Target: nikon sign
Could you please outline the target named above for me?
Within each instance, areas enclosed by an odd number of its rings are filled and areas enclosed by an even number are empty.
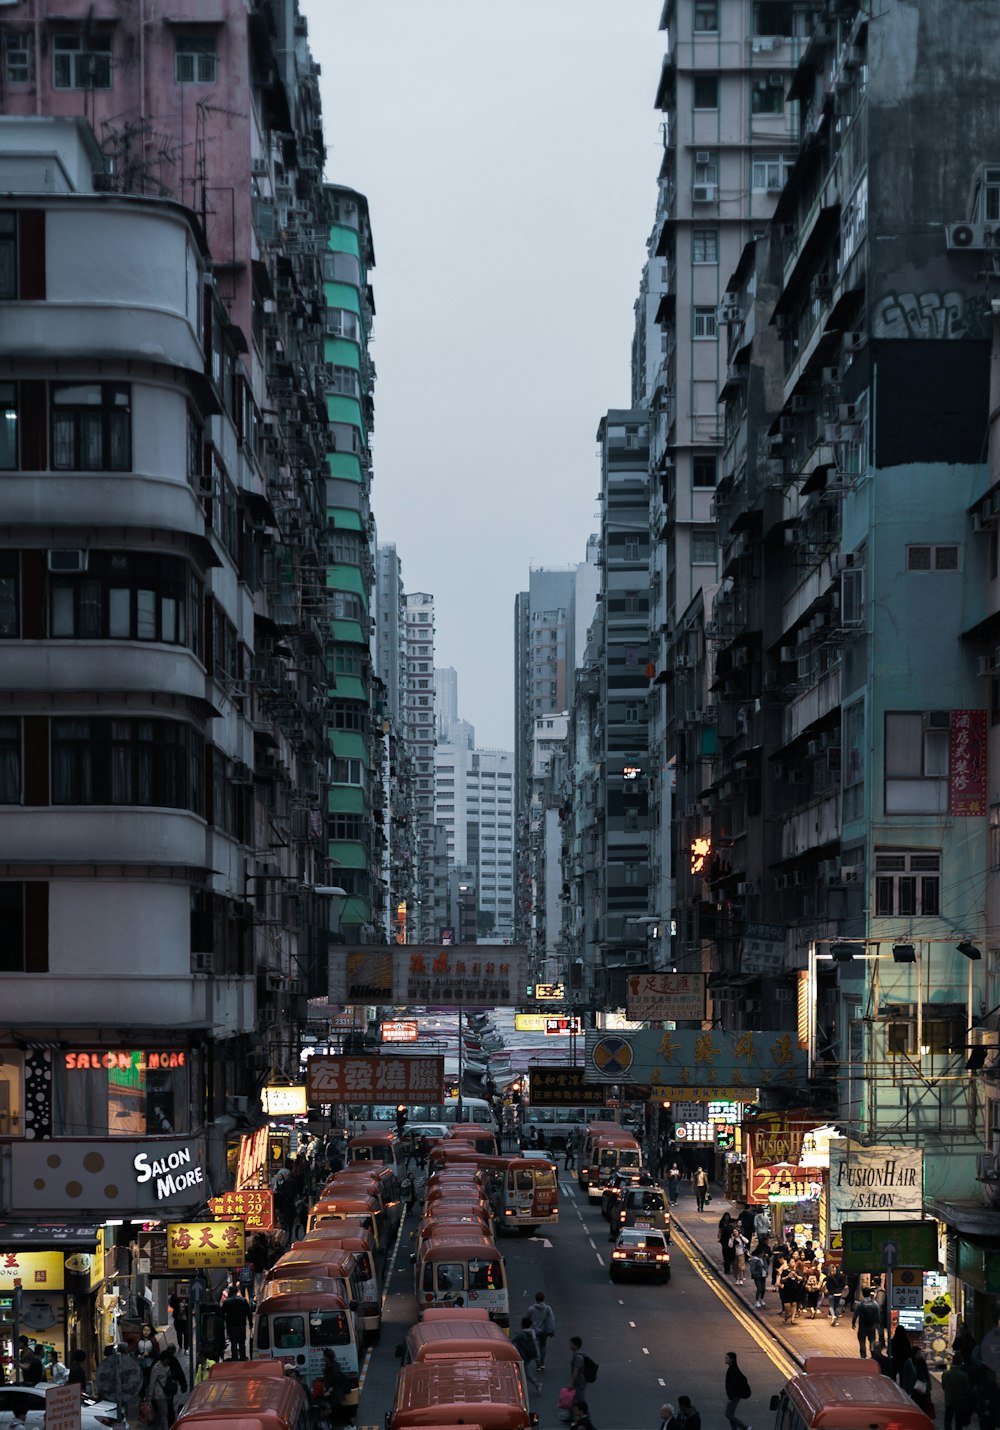
[[[846,1139],[835,1139],[830,1141],[830,1221],[832,1229],[839,1229],[843,1221],[885,1220],[894,1216],[912,1218],[921,1214],[923,1207],[923,1154],[920,1149],[862,1145]]]

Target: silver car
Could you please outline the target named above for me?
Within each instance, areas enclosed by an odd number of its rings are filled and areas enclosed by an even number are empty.
[[[0,1386],[0,1427],[16,1424],[43,1429],[45,1413],[45,1395],[55,1387],[51,1384],[42,1384],[35,1386],[5,1384]],[[81,1430],[104,1430],[119,1423],[117,1417],[117,1408],[113,1401],[97,1400],[83,1393],[81,1409]]]

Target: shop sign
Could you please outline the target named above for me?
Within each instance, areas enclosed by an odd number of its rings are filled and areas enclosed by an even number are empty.
[[[138,1240],[139,1258],[148,1262],[149,1266],[149,1274],[153,1276],[163,1276],[168,1274],[167,1253],[167,1235],[165,1230],[140,1234]]]
[[[79,1384],[59,1384],[46,1387],[44,1418],[45,1430],[81,1430],[82,1410],[81,1388]]]
[[[579,1066],[546,1065],[546,1067],[530,1067],[529,1099],[532,1106],[545,1107],[604,1107],[604,1087],[584,1081],[584,1069]]]
[[[168,1272],[176,1272],[203,1269],[230,1269],[242,1266],[245,1262],[245,1235],[243,1226],[236,1222],[193,1222],[167,1225],[166,1231]]]
[[[360,1102],[392,1104],[398,1101],[444,1102],[444,1059],[440,1056],[409,1057],[404,1055],[376,1057],[331,1055],[311,1055],[307,1060],[307,1095],[310,1104],[340,1104]]]
[[[957,1243],[957,1274],[960,1280],[984,1294],[1000,1295],[1000,1250],[991,1250],[960,1237]]]
[[[956,710],[951,711],[950,728],[949,794],[949,814],[953,816],[984,816],[987,812],[987,726],[985,710]]]
[[[491,1007],[516,1007],[523,999],[528,967],[527,950],[522,946],[504,946],[495,951],[480,945],[432,945],[403,945],[379,952],[369,947],[339,949],[330,962],[330,1001],[339,1004],[385,1004],[410,1007],[417,1005]]]
[[[273,1193],[270,1189],[229,1191],[208,1201],[209,1210],[219,1219],[234,1219],[242,1222],[247,1229],[254,1231],[269,1231],[274,1229],[274,1212]]]
[[[673,1101],[670,1105],[670,1115],[678,1122],[696,1123],[707,1122],[706,1104],[689,1100]]]
[[[101,1138],[9,1143],[10,1189],[12,1204],[30,1207],[38,1215],[64,1212],[68,1204],[81,1213],[137,1218],[147,1212],[161,1217],[167,1210],[182,1214],[203,1204],[205,1193],[205,1149],[203,1140],[156,1136],[143,1138]]]
[[[383,1043],[397,1044],[414,1042],[418,1040],[418,1020],[385,1020],[381,1026],[381,1039]]]
[[[708,1103],[707,1120],[711,1123],[739,1123],[742,1118],[742,1104],[732,1100],[713,1100]]]
[[[578,1017],[549,1016],[544,1018],[544,1035],[549,1036],[578,1036],[582,1030],[582,1020]]]
[[[306,1091],[304,1085],[267,1085],[261,1091],[261,1100],[264,1112],[270,1116],[288,1116],[305,1115],[307,1108]]]
[[[60,1291],[64,1289],[65,1279],[65,1254],[61,1251],[47,1251],[31,1252],[9,1251],[0,1253],[0,1294],[10,1293],[18,1282],[26,1293],[30,1291]]]
[[[269,1129],[263,1126],[255,1132],[240,1139],[236,1175],[236,1186],[238,1190],[259,1186],[267,1170]]]
[[[938,1264],[937,1223],[930,1219],[916,1221],[844,1222],[842,1226],[844,1253],[843,1269],[848,1273],[895,1271],[896,1267],[935,1270]]]
[[[630,975],[626,978],[626,1010],[628,1019],[643,1022],[682,1021],[701,1021],[705,1018],[706,1000],[706,975],[702,973],[651,974],[643,973]]]
[[[804,1084],[806,1077],[806,1056],[788,1031],[747,1031],[728,1033],[718,1029],[707,1031],[681,1029],[662,1032],[650,1030],[615,1036],[631,1056],[607,1057],[607,1036],[596,1030],[585,1033],[587,1081],[621,1082],[626,1071],[630,1080],[649,1082],[654,1088],[682,1088],[686,1096],[698,1100],[727,1097],[741,1100],[749,1088]]]
[[[784,1164],[771,1165],[754,1163],[748,1184],[750,1191],[749,1201],[753,1203],[768,1202],[772,1204],[787,1203],[818,1199],[822,1189],[822,1176],[814,1169]]]
[[[765,1112],[748,1121],[745,1126],[748,1201],[757,1202],[755,1188],[766,1184],[755,1181],[755,1170],[759,1167],[764,1169],[776,1166],[790,1166],[799,1167],[806,1134],[816,1126],[816,1116],[803,1109],[794,1109],[778,1112]],[[762,1195],[760,1201],[768,1200],[766,1195]],[[813,1172],[810,1180],[818,1180]]]
[[[833,1139],[829,1145],[830,1169],[830,1216],[832,1225],[837,1226],[844,1220],[884,1219],[888,1216],[919,1216],[923,1206],[923,1154],[921,1149],[905,1147],[867,1146],[844,1139]]]
[[[675,1121],[675,1139],[680,1142],[712,1144],[713,1140],[713,1125],[706,1121],[690,1120]]]
[[[534,996],[537,1001],[548,1001],[559,1002],[565,999],[565,986],[561,983],[537,983],[534,987]]]
[[[781,973],[784,963],[786,929],[785,925],[756,923],[746,923],[740,951],[740,967],[742,972],[747,974],[772,975]]]
[[[923,1273],[920,1269],[902,1268],[894,1271],[891,1281],[891,1309],[902,1311],[922,1311],[924,1298]]]
[[[85,1050],[75,1049],[64,1053],[64,1068],[69,1071],[86,1071],[105,1070],[132,1073],[138,1067],[148,1072],[186,1067],[186,1052],[182,1050]]]

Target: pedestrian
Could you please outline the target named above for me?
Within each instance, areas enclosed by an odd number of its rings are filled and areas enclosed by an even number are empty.
[[[585,1398],[581,1397],[575,1400],[572,1408],[570,1425],[572,1430],[598,1430],[590,1417],[588,1403]]]
[[[206,1348],[195,1369],[194,1382],[196,1386],[210,1378],[211,1372],[217,1362],[211,1353],[211,1348]]]
[[[553,1310],[547,1302],[543,1291],[537,1291],[528,1313],[532,1328],[537,1338],[539,1354],[536,1368],[541,1372],[545,1370],[546,1349],[549,1339],[555,1334],[556,1326]]]
[[[82,1393],[86,1393],[87,1380],[86,1371],[86,1356],[84,1351],[76,1348],[71,1354],[67,1380],[66,1384],[76,1384],[80,1385]]]
[[[747,1243],[750,1244],[752,1238],[754,1233],[756,1218],[756,1213],[752,1207],[748,1204],[744,1204],[742,1211],[738,1214],[737,1221],[741,1231]]]
[[[759,1208],[755,1215],[753,1229],[759,1243],[769,1243],[773,1233],[771,1218],[767,1208]]]
[[[805,1289],[796,1263],[790,1261],[782,1273],[779,1283],[779,1297],[784,1319],[787,1324],[797,1324],[801,1295]]]
[[[873,1352],[878,1340],[880,1321],[880,1310],[872,1295],[871,1286],[863,1289],[862,1299],[855,1304],[851,1326],[857,1330],[860,1357],[865,1359],[869,1351]]]
[[[668,1194],[671,1205],[676,1205],[679,1197],[679,1184],[681,1177],[681,1170],[674,1159],[669,1168],[667,1180],[668,1180]]]
[[[238,1286],[228,1296],[223,1306],[223,1319],[227,1337],[229,1341],[232,1360],[247,1360],[247,1336],[251,1315],[251,1309],[248,1301]]]
[[[810,1319],[815,1319],[818,1311],[820,1299],[825,1283],[820,1266],[814,1262],[808,1268],[805,1281],[806,1303],[807,1313]]]
[[[61,1361],[57,1352],[53,1349],[48,1352],[48,1361],[45,1367],[45,1380],[53,1384],[60,1385],[67,1383],[69,1372],[68,1367]]]
[[[759,1250],[750,1257],[747,1268],[755,1289],[755,1307],[760,1308],[765,1306],[766,1279],[766,1263]]]
[[[847,1280],[843,1271],[837,1266],[826,1275],[826,1287],[831,1325],[837,1326],[842,1313],[847,1284]]]
[[[541,1381],[531,1373],[531,1366],[533,1362],[537,1370],[539,1355],[539,1347],[536,1333],[532,1327],[531,1316],[527,1314],[521,1318],[521,1329],[512,1339],[512,1343],[519,1352],[525,1365],[525,1373],[531,1385],[537,1390],[541,1390]]]
[[[676,1413],[674,1407],[668,1402],[661,1404],[660,1411],[661,1421],[660,1430],[667,1430],[672,1424],[675,1418]]]
[[[972,1406],[972,1385],[965,1368],[964,1358],[959,1355],[953,1355],[950,1367],[941,1374],[941,1382],[944,1404],[944,1430],[964,1430],[971,1416]]]
[[[323,1398],[334,1408],[341,1409],[350,1387],[349,1380],[331,1348],[327,1347],[323,1352],[324,1361],[323,1368]]]
[[[886,1293],[881,1276],[878,1276],[873,1287],[872,1295],[879,1312],[878,1331],[878,1343],[879,1349],[885,1349],[887,1334],[887,1310]]]
[[[168,1430],[175,1418],[175,1398],[182,1384],[177,1374],[180,1368],[170,1347],[161,1352],[150,1374],[148,1390],[153,1412],[153,1425],[156,1430]]]
[[[576,1155],[578,1144],[578,1134],[576,1129],[571,1129],[566,1137],[565,1144],[564,1171],[575,1170],[576,1166]]]
[[[954,1355],[961,1356],[966,1365],[970,1364],[975,1345],[975,1338],[964,1320],[959,1320],[952,1348]]]
[[[733,1257],[731,1242],[735,1223],[729,1212],[725,1211],[720,1219],[718,1226],[717,1238],[721,1244],[723,1261],[723,1269],[725,1274],[730,1274]]]
[[[745,1284],[748,1244],[738,1222],[734,1228],[731,1240],[731,1247],[733,1255],[732,1267],[735,1284],[740,1285]]]
[[[177,1340],[178,1348],[182,1351],[187,1351],[189,1344],[189,1325],[187,1301],[181,1299],[175,1289],[169,1297],[167,1304]]]
[[[26,1365],[22,1360],[22,1382],[29,1386],[35,1386],[41,1383],[45,1378],[45,1369],[43,1360],[36,1346],[31,1348]]]
[[[143,1324],[140,1336],[136,1344],[135,1353],[143,1375],[141,1397],[146,1398],[149,1379],[152,1367],[159,1353],[159,1346],[154,1327],[148,1322]]]
[[[699,1164],[694,1175],[694,1187],[698,1212],[700,1213],[704,1211],[709,1182],[708,1174],[704,1167]]]
[[[569,1375],[566,1384],[569,1389],[573,1391],[574,1396],[584,1396],[586,1383],[584,1370],[585,1366],[584,1356],[582,1350],[582,1339],[578,1336],[574,1336],[569,1339],[570,1356]]]
[[[740,1401],[751,1398],[751,1389],[745,1375],[739,1366],[736,1352],[730,1351],[725,1355],[726,1367],[724,1387],[726,1399],[724,1415],[730,1426],[730,1430],[752,1430],[748,1423],[739,1418],[736,1413]]]
[[[906,1362],[910,1359],[913,1353],[913,1346],[909,1335],[902,1324],[898,1324],[893,1334],[890,1344],[890,1352],[892,1360],[894,1379],[899,1380]]]
[[[701,1415],[693,1405],[689,1396],[682,1395],[677,1398],[677,1409],[671,1420],[671,1430],[701,1430]]]
[[[931,1376],[923,1352],[918,1346],[903,1368],[900,1378],[901,1387],[927,1415],[933,1418],[933,1409],[931,1401]]]

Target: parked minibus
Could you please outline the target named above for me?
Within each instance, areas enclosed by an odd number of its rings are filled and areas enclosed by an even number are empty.
[[[362,1218],[374,1235],[379,1261],[384,1265],[388,1250],[387,1231],[384,1215],[377,1197],[366,1194],[364,1188],[347,1187],[344,1191],[328,1197],[324,1196],[311,1207],[307,1219],[307,1231],[347,1218]]]
[[[342,1298],[354,1315],[358,1341],[363,1339],[364,1329],[362,1307],[363,1297],[363,1282],[356,1258],[349,1252],[320,1242],[302,1247],[294,1246],[281,1256],[276,1264],[267,1272],[261,1295],[267,1295],[269,1285],[282,1285],[291,1279],[306,1277],[321,1277],[334,1283],[328,1290],[332,1290]]]
[[[380,1162],[393,1168],[401,1178],[402,1163],[400,1141],[396,1132],[387,1130],[359,1133],[349,1139],[346,1146],[346,1160],[348,1165],[354,1162]]]
[[[526,1402],[528,1398],[525,1371],[521,1355],[504,1330],[485,1314],[480,1318],[463,1309],[453,1312],[446,1318],[427,1320],[422,1319],[410,1329],[400,1350],[403,1364],[418,1363],[444,1358],[455,1359],[483,1358],[494,1361],[511,1362],[518,1366]]]
[[[893,1380],[879,1372],[875,1361],[833,1356],[810,1356],[805,1359],[803,1373],[789,1380],[780,1394],[772,1397],[770,1404],[775,1413],[775,1430],[890,1430],[931,1430],[932,1421]]]
[[[499,1149],[496,1135],[492,1126],[484,1126],[480,1124],[463,1122],[454,1126],[450,1142],[468,1142],[476,1152],[486,1156],[499,1156]]]
[[[639,1168],[642,1164],[642,1155],[638,1142],[628,1134],[605,1134],[594,1139],[586,1184],[589,1199],[600,1198],[613,1172],[621,1168]]]
[[[500,1200],[498,1230],[517,1229],[524,1232],[534,1232],[542,1225],[554,1225],[559,1218],[557,1169],[555,1163],[545,1159],[508,1158],[500,1189]]]
[[[219,1363],[220,1375],[212,1374],[193,1389],[173,1424],[184,1426],[184,1430],[223,1430],[228,1424],[234,1430],[309,1430],[309,1411],[307,1398],[302,1386],[293,1378],[286,1377],[282,1367],[277,1375],[267,1372],[255,1374],[250,1370],[234,1373],[229,1370],[231,1365],[252,1367],[254,1362]]]
[[[393,1409],[386,1415],[386,1430],[411,1430],[415,1427],[478,1426],[482,1430],[530,1430],[538,1418],[529,1411],[519,1368],[513,1363],[492,1361],[482,1358],[458,1359],[434,1359],[406,1366],[399,1372]]]
[[[277,1359],[288,1368],[297,1370],[308,1385],[324,1376],[324,1350],[331,1350],[346,1380],[345,1406],[357,1406],[359,1396],[360,1360],[354,1318],[343,1298],[330,1292],[327,1280],[321,1277],[303,1277],[288,1281],[288,1290],[278,1290],[279,1283],[271,1283],[265,1287],[255,1312],[253,1334],[253,1359]]]
[[[629,1135],[618,1122],[596,1119],[590,1123],[586,1132],[578,1161],[577,1178],[579,1187],[586,1189],[593,1156],[594,1142],[600,1135]]]
[[[350,1164],[327,1181],[320,1195],[323,1199],[337,1195],[342,1188],[362,1187],[369,1193],[378,1197],[388,1230],[389,1240],[394,1236],[402,1216],[401,1188],[399,1177],[392,1165],[363,1161]]]
[[[317,1248],[321,1254],[324,1246],[350,1252],[355,1256],[361,1283],[360,1309],[364,1330],[375,1337],[381,1329],[381,1285],[376,1260],[374,1239],[371,1233],[363,1231],[360,1227],[340,1231],[341,1222],[335,1232],[324,1226],[307,1233],[301,1241],[294,1243],[291,1250]]]
[[[416,1262],[415,1291],[419,1305],[467,1305],[488,1310],[491,1319],[504,1326],[509,1325],[509,1298],[504,1260],[491,1239],[470,1233],[447,1235],[443,1233],[432,1236],[422,1244]]]

